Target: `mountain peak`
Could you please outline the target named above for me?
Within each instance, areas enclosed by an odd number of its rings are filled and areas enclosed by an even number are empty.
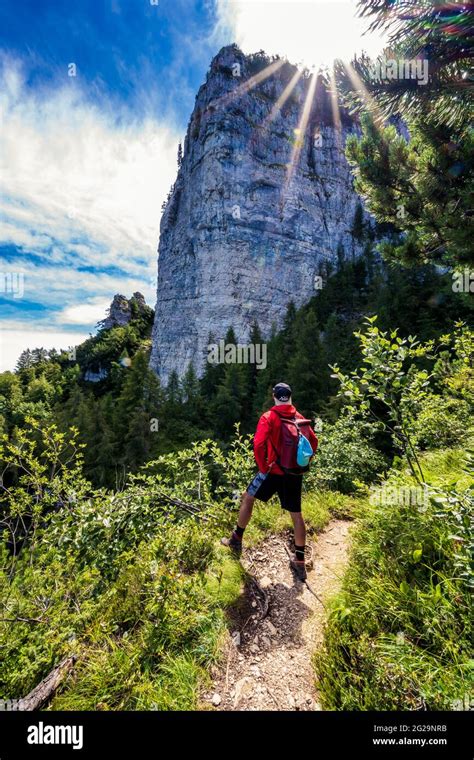
[[[149,310],[144,297],[142,293],[136,291],[129,300],[122,294],[115,294],[110,306],[107,311],[107,317],[99,323],[100,329],[110,329],[114,327],[127,325],[137,313],[142,314]]]
[[[209,332],[219,340],[232,325],[239,343],[249,339],[252,322],[257,321],[265,340],[274,325],[281,326],[289,301],[300,307],[315,294],[316,283],[320,282],[323,267],[336,260],[339,245],[356,257],[362,248],[350,233],[359,199],[354,190],[351,172],[344,153],[345,138],[358,126],[340,110],[339,124],[335,126],[331,101],[321,77],[314,79],[282,58],[266,55],[262,50],[247,57],[236,44],[223,47],[213,59],[205,84],[200,87],[187,131],[178,173],[161,218],[157,296],[151,364],[165,384],[174,370],[182,376],[191,362],[200,375],[205,365]]]

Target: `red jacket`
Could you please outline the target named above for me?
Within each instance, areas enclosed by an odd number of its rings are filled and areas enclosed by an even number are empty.
[[[274,406],[260,417],[254,438],[254,454],[257,465],[260,472],[267,473],[270,469],[272,474],[280,475],[284,474],[280,467],[276,464],[277,452],[280,447],[280,438],[281,422],[279,415],[292,418],[303,419],[303,415],[297,412],[295,407],[290,404],[283,404]],[[308,438],[314,452],[316,452],[318,444],[318,440],[311,427]]]

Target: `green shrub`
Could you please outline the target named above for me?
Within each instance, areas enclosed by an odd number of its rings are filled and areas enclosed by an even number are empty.
[[[467,400],[430,394],[420,404],[417,415],[411,425],[411,432],[413,436],[413,441],[422,449],[446,448],[458,445],[467,439],[469,435],[469,427],[467,423],[470,416],[470,408]]]
[[[371,483],[387,466],[386,460],[377,450],[371,440],[371,432],[366,423],[344,416],[337,420],[335,424],[326,423],[320,437],[320,444],[309,474],[306,477],[307,487],[316,489],[323,488],[349,493],[356,491],[358,482]]]

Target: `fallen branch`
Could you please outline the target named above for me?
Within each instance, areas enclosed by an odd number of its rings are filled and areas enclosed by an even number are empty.
[[[31,618],[17,617],[15,618],[0,618],[0,622],[5,622],[14,623],[18,622],[35,623],[37,624],[42,623],[46,623],[49,621],[42,618]]]
[[[66,658],[55,667],[27,696],[19,700],[19,710],[24,711],[32,711],[37,710],[50,700],[65,677],[71,670],[76,660],[76,656],[71,656]]]
[[[205,508],[209,509],[215,506],[204,502],[202,502],[197,505],[191,502],[187,502],[177,497],[172,497],[161,491],[156,491],[159,498],[157,503],[163,507],[163,503],[176,507],[181,510],[186,512],[191,515],[195,516],[202,520],[207,521],[211,519],[215,520],[218,519],[216,515],[208,511],[207,513],[203,514],[203,509]]]

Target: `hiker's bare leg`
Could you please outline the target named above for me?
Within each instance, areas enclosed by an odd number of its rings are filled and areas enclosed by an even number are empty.
[[[301,512],[290,512],[290,513],[294,528],[294,541],[296,546],[305,546],[306,538],[306,532],[305,523]]]
[[[244,492],[241,498],[241,502],[237,524],[240,528],[244,529],[248,524],[250,520],[252,515],[253,505],[255,498],[246,492]]]

